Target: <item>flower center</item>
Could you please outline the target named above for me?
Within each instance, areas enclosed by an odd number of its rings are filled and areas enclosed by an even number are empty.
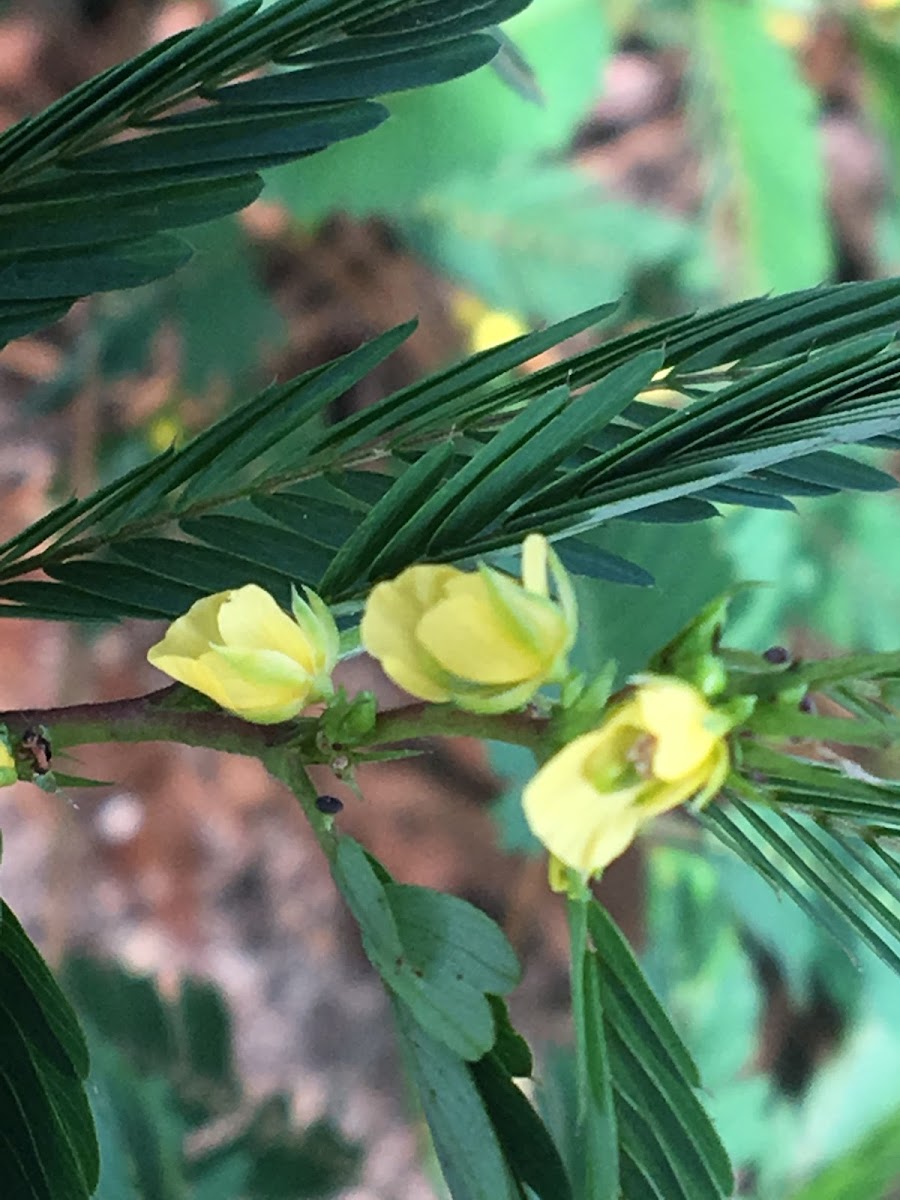
[[[634,740],[627,753],[627,759],[642,779],[648,779],[653,777],[653,760],[657,745],[657,738],[651,734],[646,732],[641,734]]]

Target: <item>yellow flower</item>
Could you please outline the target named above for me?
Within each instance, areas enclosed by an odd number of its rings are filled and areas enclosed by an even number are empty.
[[[362,646],[379,661],[388,676],[413,696],[432,702],[452,701],[462,708],[481,713],[500,713],[523,706],[546,681],[560,681],[567,669],[566,657],[576,634],[576,605],[571,583],[545,538],[534,533],[526,538],[522,550],[522,583],[482,564],[474,573],[443,565],[422,565],[409,568],[392,581],[377,585],[368,599],[360,630]],[[551,599],[548,572],[552,575],[560,600]]]
[[[764,18],[764,27],[769,36],[775,41],[791,49],[796,49],[803,45],[811,34],[813,26],[810,13],[787,9],[771,9],[766,12]],[[897,0],[891,0],[892,4]]]
[[[524,790],[523,801],[526,818],[533,832],[559,862],[587,876],[597,872],[622,853],[647,821],[695,796],[701,803],[717,793],[728,771],[729,757],[724,735],[734,721],[709,707],[701,693],[682,680],[647,676],[596,730],[576,738],[542,767]]]
[[[17,778],[17,770],[15,760],[7,743],[5,737],[0,737],[0,786],[4,786],[16,782]]]
[[[503,344],[530,332],[529,327],[517,316],[508,312],[489,310],[475,322],[470,333],[469,344],[470,352],[476,354]]]
[[[150,424],[147,430],[147,439],[151,447],[156,451],[161,452],[182,441],[184,436],[184,428],[174,416],[166,414],[159,414]]]
[[[293,620],[277,604],[272,596],[254,583],[202,599],[171,625],[163,640],[148,650],[148,661],[166,674],[213,699],[223,708],[250,721],[266,725],[294,717],[308,704],[332,695],[331,673],[339,655],[339,635],[331,612],[315,593],[305,588],[308,604],[294,591],[292,604]]]
[[[452,307],[457,320],[468,332],[469,353],[475,354],[498,346],[530,332],[529,326],[517,315],[507,311],[492,309],[481,298],[460,290],[455,296]]]

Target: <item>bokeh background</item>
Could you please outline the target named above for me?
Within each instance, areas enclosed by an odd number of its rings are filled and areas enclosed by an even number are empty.
[[[190,231],[197,252],[188,267],[156,285],[81,301],[59,325],[11,344],[0,355],[0,537],[7,538],[69,492],[83,493],[197,430],[254,390],[334,357],[415,314],[420,328],[395,356],[339,402],[343,414],[474,350],[590,306],[622,298],[612,330],[757,294],[900,272],[900,4],[771,4],[742,0],[538,0],[513,22],[499,68],[388,101],[394,119],[367,136],[268,174],[264,197],[239,216]],[[2,793],[2,892],[53,964],[63,966],[86,1015],[142,1083],[145,1117],[175,1168],[159,1197],[231,1195],[228,1183],[190,1172],[217,1141],[211,1118],[183,1139],[191,1080],[224,1076],[229,1012],[239,1089],[210,1114],[239,1111],[274,1157],[255,1197],[341,1196],[351,1200],[427,1200],[440,1188],[394,1053],[387,1006],[295,803],[252,762],[168,745],[85,749],[69,769],[111,785],[49,796],[26,784]],[[900,982],[861,945],[849,955],[747,869],[675,819],[609,869],[600,893],[633,942],[702,1068],[707,1101],[738,1168],[740,1195],[767,1200],[879,1200],[900,1195]],[[896,495],[813,495],[794,512],[746,509],[698,526],[619,525],[597,543],[644,565],[657,577],[653,589],[582,581],[586,668],[616,656],[625,674],[636,669],[707,599],[740,578],[774,582],[744,599],[729,640],[759,650],[778,642],[798,654],[896,648],[900,642],[900,557]],[[527,755],[462,742],[429,745],[423,757],[362,772],[363,802],[349,796],[341,822],[405,881],[453,890],[501,922],[527,966],[512,1014],[542,1052],[543,1097],[550,1110],[564,1111],[568,996],[565,920],[517,808]],[[193,0],[12,0],[0,5],[0,127],[41,108],[82,79],[229,5]],[[0,707],[46,706],[138,694],[162,683],[143,658],[161,628],[138,622],[98,630],[12,620],[0,623]],[[219,1067],[188,1064],[165,1029],[187,974],[216,985],[197,993],[215,1029]],[[376,687],[385,705],[401,699],[363,659],[343,672],[348,688]],[[866,765],[895,777],[900,760],[888,754]],[[128,984],[124,968],[153,982]]]

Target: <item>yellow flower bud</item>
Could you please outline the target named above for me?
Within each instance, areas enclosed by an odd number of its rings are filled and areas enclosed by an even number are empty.
[[[149,663],[178,681],[210,697],[223,708],[250,721],[266,725],[294,717],[309,704],[332,695],[331,673],[339,656],[339,635],[332,615],[321,598],[306,588],[306,602],[294,591],[292,604],[293,620],[277,604],[272,596],[254,583],[202,599],[172,624],[163,639],[148,651]]]
[[[614,710],[597,730],[580,736],[549,760],[526,786],[523,797],[525,816],[532,830],[557,861],[587,876],[597,873],[626,849],[643,825],[653,818],[695,796],[701,803],[717,793],[728,771],[729,757],[724,735],[734,722],[710,707],[699,690],[675,678],[648,677]]]
[[[460,707],[478,713],[500,713],[523,706],[544,682],[561,680],[567,669],[566,656],[574,641],[577,625],[574,593],[568,577],[545,538],[534,533],[525,539],[522,552],[522,583],[484,565],[472,573],[444,565],[422,565],[409,568],[392,581],[377,585],[368,599],[360,630],[362,646],[379,661],[388,676],[413,696],[432,702],[452,701]],[[551,599],[549,573],[553,577],[559,600]]]

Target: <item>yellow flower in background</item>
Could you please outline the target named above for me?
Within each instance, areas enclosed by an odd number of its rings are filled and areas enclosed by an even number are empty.
[[[315,593],[305,588],[306,602],[294,591],[291,619],[267,591],[253,584],[201,599],[171,625],[164,638],[147,652],[150,663],[174,679],[210,697],[223,708],[250,721],[262,724],[276,723],[294,717],[309,704],[328,697],[334,692],[330,677],[339,655],[339,633],[329,609]]]
[[[175,416],[167,414],[158,414],[150,424],[147,430],[147,440],[154,451],[160,452],[183,441],[185,432],[183,426]]]
[[[455,296],[452,307],[455,317],[468,333],[468,349],[471,354],[479,353],[531,332],[530,327],[515,313],[490,308],[481,298],[460,290]]]
[[[718,792],[728,771],[729,757],[724,735],[734,722],[710,707],[700,692],[678,678],[644,678],[598,729],[578,737],[549,760],[526,786],[522,799],[528,825],[559,863],[576,870],[586,876],[597,873],[627,848],[643,825],[656,816],[694,797],[703,802]]]
[[[811,10],[807,11],[785,8],[773,8],[766,11],[764,18],[764,28],[771,39],[790,49],[798,49],[807,41],[814,29],[815,13]]]
[[[393,580],[376,585],[368,599],[360,629],[362,646],[379,661],[387,676],[412,695],[431,702],[451,701],[470,712],[491,713],[510,711],[526,703],[544,682],[561,680],[567,669],[567,655],[574,641],[577,627],[575,598],[571,583],[544,536],[533,534],[526,537],[522,550],[522,582],[484,565],[470,573],[445,565],[413,565]],[[560,599],[554,600],[549,593],[551,573]]]
[[[470,331],[469,344],[470,352],[474,354],[493,348],[530,332],[529,327],[517,316],[512,313],[492,310],[487,312],[475,322]]]

